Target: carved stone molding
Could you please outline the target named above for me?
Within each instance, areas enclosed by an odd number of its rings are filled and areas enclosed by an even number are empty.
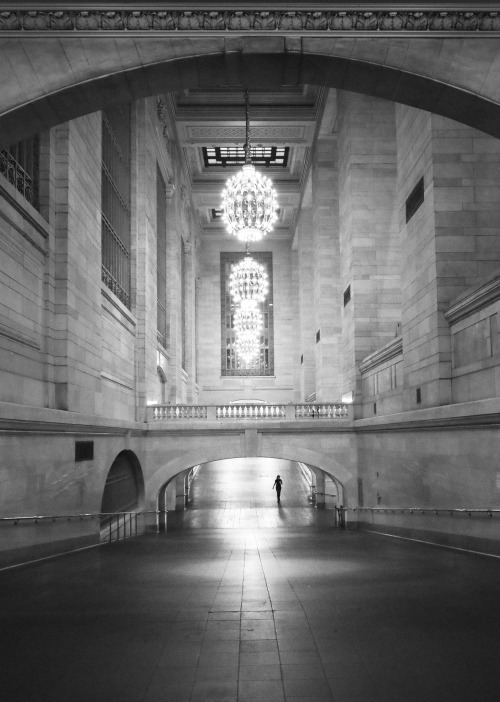
[[[199,142],[203,144],[231,142],[243,144],[245,140],[245,126],[221,126],[217,125],[201,126],[194,126],[188,125],[186,128],[186,139],[195,142]],[[293,142],[302,143],[307,141],[308,135],[305,126],[296,126],[287,124],[287,126],[251,126],[251,140],[253,144],[266,143]]]
[[[500,12],[484,10],[374,10],[316,11],[308,9],[300,10],[243,10],[239,11],[205,10],[85,10],[12,10],[0,10],[0,32],[40,33],[44,32],[77,33],[104,33],[212,32],[293,33],[297,32],[338,33],[379,32],[390,33],[443,33],[500,32]]]
[[[165,103],[160,99],[158,99],[157,104],[157,113],[162,129],[162,133],[167,153],[170,155],[172,154],[172,142],[170,138],[168,130],[167,117],[167,108]]]

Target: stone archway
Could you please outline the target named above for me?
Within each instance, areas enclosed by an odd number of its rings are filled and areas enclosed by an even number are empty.
[[[436,113],[474,127],[494,136],[500,136],[500,74],[496,69],[498,41],[496,36],[458,38],[437,36],[398,36],[397,46],[390,35],[349,37],[317,36],[292,32],[293,36],[256,36],[241,32],[230,37],[210,32],[169,37],[159,41],[157,35],[116,35],[113,42],[103,32],[51,35],[34,27],[32,34],[7,32],[2,42],[3,66],[16,65],[16,71],[6,70],[0,100],[0,133],[3,146],[11,144],[32,134],[118,102],[125,102],[152,95],[194,87],[244,85],[248,87],[313,84],[363,93]],[[474,60],[474,71],[470,70],[471,55]],[[34,72],[33,65],[44,67]]]
[[[211,451],[209,456],[206,449],[178,456],[159,467],[149,476],[146,485],[146,509],[156,511],[161,501],[165,486],[175,478],[184,476],[189,470],[198,465],[209,462],[213,462],[242,457],[241,452],[234,452],[231,456],[222,445],[218,451]],[[353,472],[330,455],[323,454],[307,449],[293,448],[288,452],[280,450],[273,452],[267,451],[258,458],[268,458],[302,462],[324,472],[329,475],[337,482],[342,485],[345,506],[349,498],[354,499],[354,488],[355,476]]]

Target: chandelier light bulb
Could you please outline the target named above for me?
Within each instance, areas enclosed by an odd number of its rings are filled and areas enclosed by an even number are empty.
[[[260,311],[253,307],[242,307],[237,310],[234,316],[234,327],[237,338],[244,335],[248,332],[255,334],[259,334],[263,326],[263,320]]]
[[[254,260],[250,255],[246,255],[239,263],[234,265],[232,268],[229,280],[229,290],[234,302],[242,306],[253,307],[265,300],[268,290],[268,279],[263,265]]]
[[[250,365],[257,360],[260,352],[260,335],[249,330],[238,335],[235,343],[235,347],[237,355],[246,365]]]

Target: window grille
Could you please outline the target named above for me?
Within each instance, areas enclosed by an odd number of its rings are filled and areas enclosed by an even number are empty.
[[[167,272],[166,255],[167,257],[166,218],[167,203],[166,194],[166,186],[159,167],[157,164],[157,176],[156,180],[157,190],[157,296],[157,342],[166,348],[167,342],[167,314],[166,309],[167,287]]]
[[[121,106],[103,111],[102,123],[102,280],[120,300],[125,305],[130,308],[130,248],[131,228],[130,205],[131,175],[131,125],[130,106]]]
[[[240,166],[245,164],[245,151],[243,146],[236,146],[234,147],[202,147],[205,168],[216,167]],[[251,148],[251,161],[254,166],[268,167],[273,166],[277,166],[286,167],[288,163],[289,151],[289,147],[265,146],[255,146]]]
[[[39,134],[19,142],[0,152],[0,172],[21,194],[32,206],[38,209],[39,205],[39,168],[40,146]]]
[[[229,282],[232,266],[244,258],[245,253],[221,253],[221,376],[274,376],[274,324],[273,301],[272,252],[251,252],[252,257],[264,266],[268,277],[269,289],[266,300],[258,306],[263,318],[263,329],[260,339],[260,352],[259,357],[251,367],[241,366],[235,348],[236,337],[234,329],[234,318],[235,308],[229,290]]]

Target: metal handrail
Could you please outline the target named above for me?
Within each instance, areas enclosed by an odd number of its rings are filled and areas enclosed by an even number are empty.
[[[354,512],[359,511],[380,512],[397,514],[395,513],[424,514],[431,513],[437,515],[441,513],[447,513],[453,516],[453,514],[468,514],[470,517],[473,514],[485,514],[490,517],[494,514],[500,514],[500,509],[480,508],[424,508],[414,507],[410,508],[372,507],[359,507],[347,508],[344,510]]]
[[[103,513],[86,513],[66,515],[38,515],[24,516],[0,517],[0,522],[14,522],[14,525],[21,521],[34,521],[35,523],[41,520],[51,520],[55,523],[58,519],[70,521],[73,519],[78,519],[82,520],[85,518],[93,519],[97,517],[113,517],[131,515],[162,514],[166,514],[167,510],[142,510],[140,511],[134,511]]]

